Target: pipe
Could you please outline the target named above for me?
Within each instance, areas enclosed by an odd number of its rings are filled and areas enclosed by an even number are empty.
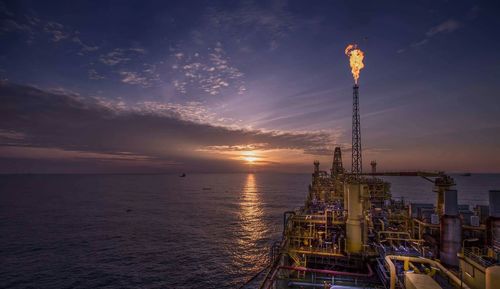
[[[386,263],[389,265],[390,277],[390,289],[396,289],[396,269],[394,264],[391,260],[395,260],[407,262],[414,262],[427,264],[438,268],[444,273],[457,285],[464,289],[471,289],[465,284],[462,283],[460,279],[448,270],[440,263],[426,258],[422,258],[405,256],[391,255],[387,255],[385,258]]]
[[[379,219],[379,220],[381,224],[381,231],[384,231],[385,229],[385,224],[383,220],[381,219]]]
[[[370,265],[368,264],[367,263],[368,273],[358,273],[339,271],[320,269],[316,269],[304,267],[288,266],[280,266],[279,269],[291,270],[298,271],[311,272],[324,274],[331,275],[350,276],[357,277],[369,278],[373,276],[374,274],[372,269]]]

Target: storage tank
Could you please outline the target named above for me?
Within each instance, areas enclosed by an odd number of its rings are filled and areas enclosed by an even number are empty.
[[[363,209],[362,202],[363,184],[356,182],[354,183],[346,183],[344,187],[344,192],[346,207],[348,211],[348,215],[346,223],[346,233],[347,237],[346,242],[346,251],[350,253],[358,253],[362,251],[362,247],[363,243],[362,238],[362,231],[361,224]]]
[[[461,250],[462,234],[462,223],[458,213],[457,190],[447,190],[444,194],[444,205],[443,216],[441,217],[440,234],[440,259],[442,263],[452,266],[459,266],[459,260],[457,254]]]

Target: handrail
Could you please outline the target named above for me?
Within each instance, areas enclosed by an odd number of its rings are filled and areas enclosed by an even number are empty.
[[[438,224],[434,224],[428,223],[424,221],[422,221],[418,219],[413,218],[412,221],[414,221],[421,225],[425,227],[431,227],[438,228],[441,226]]]
[[[418,243],[423,243],[426,241],[422,239],[415,239],[409,238],[411,239],[401,238],[391,237],[387,237],[380,241],[381,242],[382,242],[386,240],[401,241],[413,242]]]
[[[496,263],[497,262],[493,261],[487,260],[482,257],[485,255],[482,255],[478,254],[471,249],[475,247],[470,247],[472,248],[463,248],[463,255],[473,260],[478,263],[484,267],[487,267],[492,265]],[[481,249],[481,254],[484,254]]]
[[[408,237],[408,239],[411,239],[411,237],[410,233],[402,231],[379,231],[377,232],[379,241],[381,237],[381,234],[385,234],[389,235],[389,238],[392,235],[397,235],[399,238],[399,235],[404,235]]]
[[[246,281],[239,287],[237,288],[239,289],[243,289],[243,288],[254,280],[267,269],[272,265],[270,264],[267,265],[252,277]]]
[[[267,289],[271,288],[272,282],[275,278],[275,276],[277,273],[279,269],[279,266],[276,265],[280,262],[280,258],[279,257],[275,259],[270,269],[264,278],[263,282],[262,283],[259,288],[260,289]],[[271,282],[268,284],[266,283]],[[274,267],[274,271],[273,269]]]
[[[304,253],[308,253],[320,255],[334,256],[345,257],[345,255],[339,252],[341,251],[328,248],[314,247],[313,248],[309,247],[301,247],[293,246],[289,245],[289,250],[293,252]]]
[[[368,264],[367,263],[368,273],[360,273],[348,272],[331,270],[321,269],[316,269],[304,267],[290,266],[279,266],[279,269],[308,272],[318,273],[330,275],[347,276],[358,277],[369,278],[373,276],[374,274],[372,269],[370,265]]]

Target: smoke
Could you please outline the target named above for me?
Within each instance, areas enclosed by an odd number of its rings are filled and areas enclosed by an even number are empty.
[[[363,60],[364,58],[364,52],[359,49],[358,50],[357,44],[350,44],[346,47],[345,52],[345,54],[349,57],[351,70],[354,79],[356,84],[358,83],[359,76],[360,74],[360,70],[364,68]]]

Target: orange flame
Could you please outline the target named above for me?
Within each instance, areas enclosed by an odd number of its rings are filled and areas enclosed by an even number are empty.
[[[364,52],[359,49],[358,48],[356,44],[349,44],[346,48],[345,50],[345,54],[349,57],[351,70],[356,84],[358,83],[359,76],[360,72],[360,70],[364,68],[363,60],[364,58]]]

